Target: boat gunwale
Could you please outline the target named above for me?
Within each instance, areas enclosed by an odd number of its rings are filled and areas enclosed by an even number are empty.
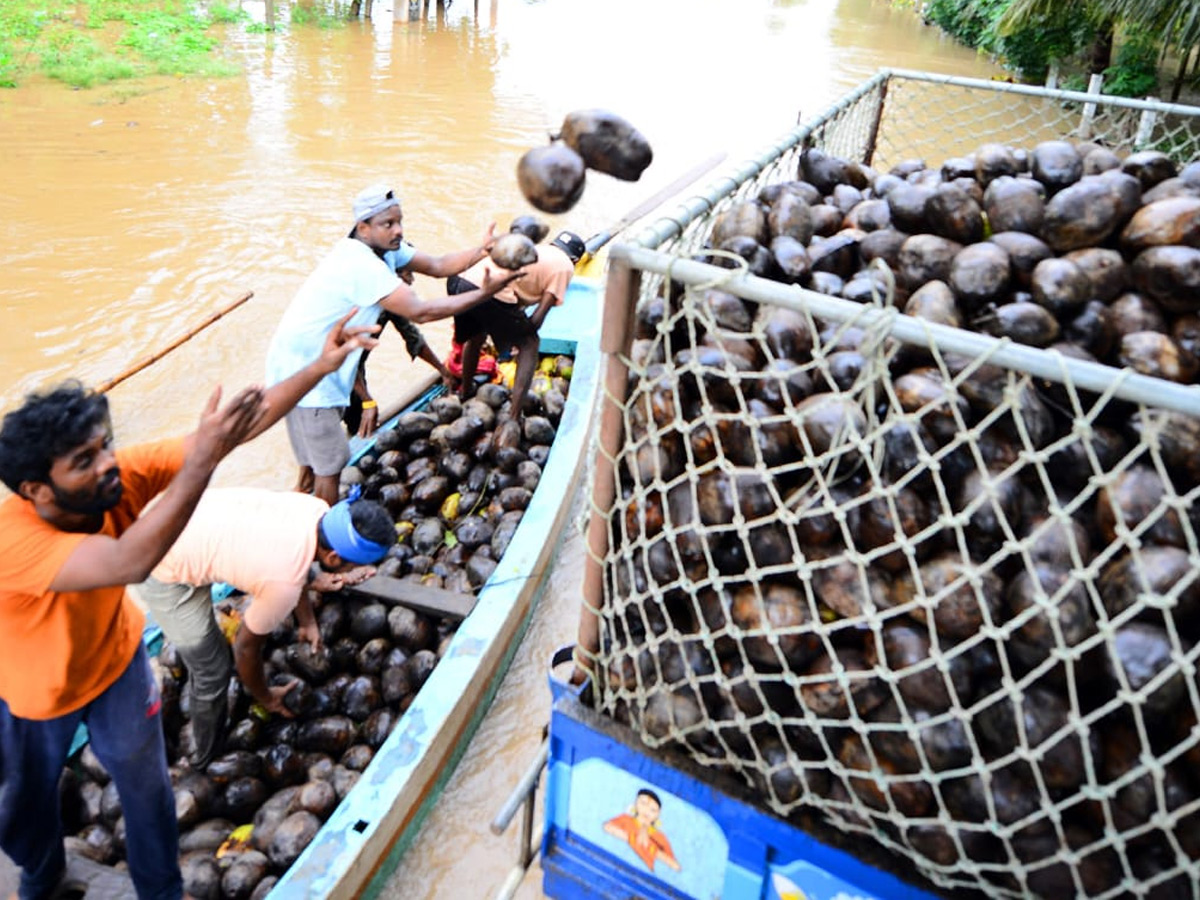
[[[599,317],[602,280],[577,276],[570,282],[580,300],[593,300],[594,310],[566,312],[572,292],[562,307],[551,310],[574,339],[554,336],[555,324],[549,316],[543,326],[542,352],[564,352],[566,340],[575,344],[571,390],[536,491],[495,571],[478,593],[475,608],[460,624],[445,654],[356,783],[294,864],[280,878],[268,895],[273,900],[358,897],[399,861],[393,848],[406,846],[473,734],[505,671],[547,580],[558,542],[553,539],[563,524],[582,475],[600,381]],[[391,426],[401,413],[427,403],[442,392],[439,384],[428,388],[381,427]],[[354,449],[358,457],[371,448],[369,439]]]

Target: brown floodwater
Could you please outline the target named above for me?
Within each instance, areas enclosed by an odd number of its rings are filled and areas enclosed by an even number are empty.
[[[15,406],[25,392],[73,376],[93,385],[114,376],[248,290],[254,298],[111,392],[117,439],[126,443],[187,431],[215,385],[229,391],[262,379],[265,349],[281,312],[312,267],[350,225],[350,197],[378,180],[393,184],[404,200],[406,237],[433,255],[477,243],[490,220],[501,225],[530,210],[516,187],[514,169],[522,152],[544,141],[571,109],[602,106],[625,116],[651,140],[655,160],[636,184],[592,173],[582,201],[564,216],[544,216],[551,226],[593,235],[699,162],[723,150],[735,164],[886,65],[989,78],[1000,70],[884,0],[487,0],[452,3],[444,13],[410,22],[408,0],[374,5],[373,18],[336,29],[286,28],[272,37],[230,27],[226,51],[243,73],[220,81],[166,78],[76,92],[39,79],[0,94],[0,281],[1,408]],[[492,895],[514,857],[515,832],[494,839],[486,825],[534,752],[547,714],[544,662],[549,650],[574,636],[578,550],[568,546],[551,591],[480,734],[442,804],[383,893],[388,898]],[[232,455],[215,481],[287,488],[294,474],[286,439],[280,427]],[[411,364],[392,331],[370,360],[371,388],[385,405],[425,374],[423,364]],[[436,351],[449,348],[450,326],[437,322],[426,329]],[[443,285],[419,278],[416,289],[427,297],[443,293]],[[522,886],[522,896],[538,896],[535,874]]]

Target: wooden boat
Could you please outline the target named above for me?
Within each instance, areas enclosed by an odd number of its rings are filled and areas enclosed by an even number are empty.
[[[360,778],[305,851],[272,889],[271,898],[348,898],[361,896],[373,878],[385,878],[408,844],[469,741],[505,673],[547,580],[582,469],[598,387],[600,283],[591,278],[575,277],[561,306],[551,310],[540,331],[541,352],[575,357],[569,397],[538,487],[506,552],[459,627],[445,655]],[[422,408],[442,392],[441,386],[430,386],[402,411]],[[373,441],[356,442],[354,459],[371,449]],[[382,429],[394,426],[399,414],[386,421]]]

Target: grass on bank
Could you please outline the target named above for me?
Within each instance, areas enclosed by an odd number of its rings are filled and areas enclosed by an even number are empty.
[[[153,75],[220,77],[236,74],[240,67],[219,55],[223,27],[244,24],[249,32],[260,33],[269,30],[236,4],[218,0],[202,3],[191,0],[33,0],[5,0],[0,5],[0,87],[15,87],[36,72],[77,89]],[[345,23],[344,9],[338,1],[329,5],[309,3],[289,9],[291,23],[319,27],[336,27]]]

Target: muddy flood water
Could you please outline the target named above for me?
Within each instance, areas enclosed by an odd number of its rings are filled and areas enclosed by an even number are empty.
[[[117,440],[123,444],[190,430],[214,385],[230,390],[262,379],[266,346],[282,311],[313,266],[351,224],[350,197],[369,183],[387,181],[404,200],[406,238],[433,255],[478,243],[488,223],[532,211],[516,189],[515,164],[525,150],[543,142],[572,108],[606,107],[635,123],[654,147],[654,162],[636,184],[594,176],[578,206],[548,224],[590,236],[715,152],[739,162],[885,65],[989,78],[1000,70],[884,0],[463,0],[411,22],[407,2],[374,4],[372,19],[333,29],[287,27],[272,37],[231,25],[226,48],[243,73],[223,80],[162,79],[77,91],[36,79],[0,94],[0,303],[5,325],[0,331],[0,408],[14,407],[25,392],[72,376],[92,385],[109,379],[249,290],[254,298],[111,392]],[[487,826],[536,751],[549,710],[544,666],[552,649],[574,638],[580,557],[577,535],[570,529],[549,590],[496,701],[439,805],[380,894],[386,898],[493,897],[516,857],[517,823],[499,838]],[[295,473],[281,426],[234,454],[217,474],[216,483],[287,488]],[[408,360],[398,335],[390,331],[370,362],[371,390],[386,408],[428,370]],[[441,354],[449,347],[449,323],[427,326],[428,341]],[[522,883],[517,896],[541,897],[537,868]],[[419,278],[418,293],[440,296],[444,285]],[[262,4],[245,2],[250,16],[262,18]]]

